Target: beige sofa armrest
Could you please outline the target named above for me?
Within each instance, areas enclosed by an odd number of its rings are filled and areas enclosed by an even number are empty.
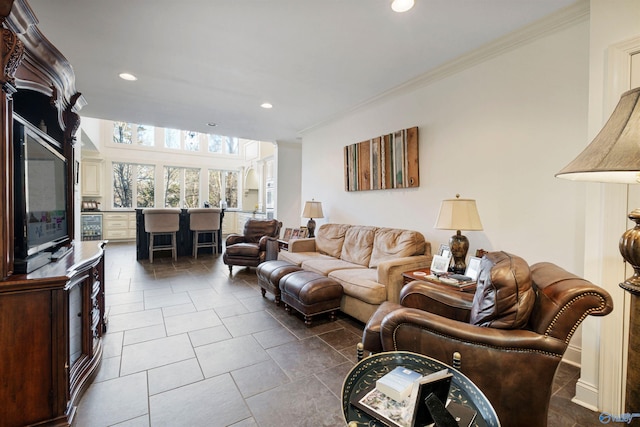
[[[392,302],[399,303],[400,292],[404,283],[402,273],[408,271],[416,270],[430,267],[432,258],[430,255],[422,255],[418,256],[404,257],[386,261],[380,263],[377,268],[378,278],[378,282],[386,286],[387,294],[387,300]]]
[[[288,245],[288,252],[316,252],[315,238],[304,238],[302,239],[297,239],[289,240]]]

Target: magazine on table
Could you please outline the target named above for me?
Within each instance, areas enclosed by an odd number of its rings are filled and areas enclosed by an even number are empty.
[[[429,279],[444,283],[449,285],[463,288],[475,286],[478,278],[481,259],[477,257],[471,257],[464,274],[436,271],[431,270],[432,275],[427,276]]]

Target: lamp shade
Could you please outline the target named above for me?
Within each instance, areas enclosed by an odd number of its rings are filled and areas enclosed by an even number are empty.
[[[323,218],[323,214],[321,202],[315,201],[306,201],[302,216],[304,218]]]
[[[483,229],[476,206],[476,201],[472,199],[460,199],[458,194],[456,199],[447,199],[442,201],[438,217],[435,226],[436,229],[455,230],[469,230],[474,231]]]
[[[574,180],[633,184],[640,183],[640,87],[623,93],[620,100],[606,124],[591,143],[570,163],[554,176]]]

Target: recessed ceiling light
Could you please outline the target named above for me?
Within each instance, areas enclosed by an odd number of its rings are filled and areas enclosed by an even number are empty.
[[[128,73],[120,73],[119,76],[121,79],[129,81],[136,81],[137,79],[137,77],[132,74]]]
[[[398,12],[405,12],[411,9],[414,5],[414,0],[394,0],[391,6],[393,11]]]
[[[211,122],[207,123],[207,125],[211,127],[216,127],[217,125],[217,123]]]
[[[261,107],[265,109],[270,109],[274,106],[270,103],[266,102],[261,104]]]

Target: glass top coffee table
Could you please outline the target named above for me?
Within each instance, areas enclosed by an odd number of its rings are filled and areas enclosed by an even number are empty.
[[[350,403],[352,396],[358,396],[365,390],[375,387],[375,381],[398,366],[402,366],[425,375],[447,368],[453,375],[449,396],[452,401],[477,411],[474,425],[478,427],[499,427],[500,423],[494,410],[487,398],[468,378],[455,368],[427,356],[410,352],[396,351],[375,354],[364,359],[354,366],[345,379],[342,390],[342,403],[343,413],[346,423],[355,422],[358,427],[386,427],[384,423],[374,419],[364,412],[355,407]]]

